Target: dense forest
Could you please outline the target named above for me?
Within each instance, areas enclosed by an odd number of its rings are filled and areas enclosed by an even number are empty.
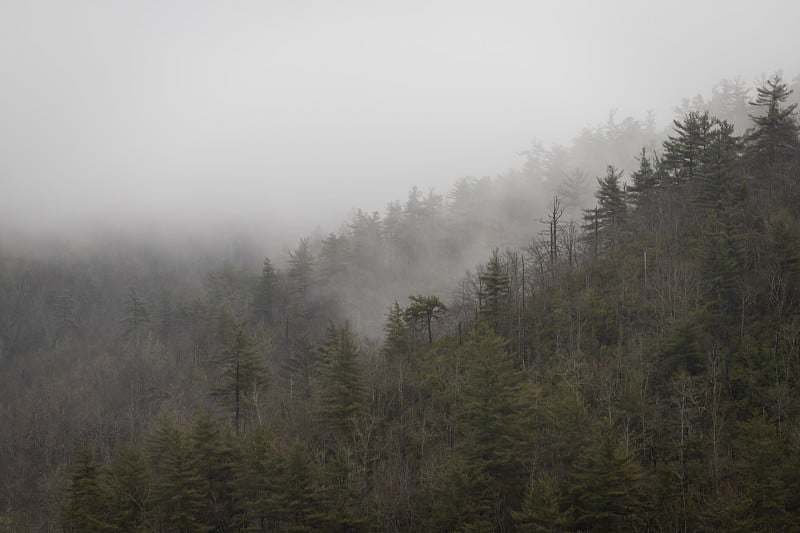
[[[383,213],[358,210],[338,231],[303,238],[289,251],[253,262],[252,253],[201,254],[112,237],[93,245],[54,244],[35,250],[6,244],[0,255],[0,531],[799,531],[800,507],[800,129],[797,110],[798,87],[775,75],[751,90],[739,79],[721,81],[707,98],[686,99],[668,131],[659,131],[653,118],[615,120],[583,130],[569,147],[531,145],[522,168],[494,178],[463,177],[446,195],[412,188],[406,200],[389,203]]]

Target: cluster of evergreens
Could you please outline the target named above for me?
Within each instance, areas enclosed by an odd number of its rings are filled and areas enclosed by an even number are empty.
[[[566,221],[580,201],[580,173],[570,173],[536,228],[529,214],[503,213],[529,235],[543,231],[523,248],[495,249],[480,267],[435,296],[412,272],[433,270],[433,253],[456,259],[464,255],[471,232],[492,236],[506,227],[484,230],[482,194],[497,195],[491,181],[463,180],[455,186],[446,209],[439,196],[412,191],[406,204],[391,204],[384,217],[357,213],[347,230],[316,240],[302,239],[281,270],[267,258],[258,276],[228,263],[212,271],[194,293],[163,272],[159,287],[148,286],[142,264],[63,268],[32,262],[7,263],[3,287],[7,313],[0,354],[7,359],[4,381],[29,380],[28,398],[8,400],[4,419],[15,421],[1,443],[20,459],[4,461],[3,496],[9,507],[0,520],[0,528],[43,529],[57,521],[66,531],[582,531],[796,530],[800,519],[800,153],[800,126],[785,83],[777,75],[759,88],[745,124],[740,92],[719,93],[736,122],[695,107],[687,110],[658,149],[646,146],[630,179],[610,165],[581,221]],[[387,281],[416,294],[376,311],[382,292],[366,290]],[[358,311],[382,317],[383,341],[361,336]],[[132,287],[107,291],[103,278],[123,275]],[[533,154],[519,183],[538,172]],[[48,295],[40,286],[66,288]],[[10,411],[32,407],[27,417]]]

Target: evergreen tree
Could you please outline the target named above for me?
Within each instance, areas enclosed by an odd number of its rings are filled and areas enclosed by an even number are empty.
[[[319,511],[314,520],[320,530],[329,531],[356,532],[362,530],[367,524],[363,494],[364,484],[351,454],[346,448],[337,447],[332,454],[327,457],[320,476],[320,484],[316,492],[316,499]]]
[[[203,413],[194,418],[189,432],[188,441],[190,452],[204,487],[205,505],[199,514],[198,521],[208,526],[214,531],[232,531],[235,497],[234,488],[233,465],[236,458],[230,436],[222,432],[209,414]]]
[[[411,303],[406,309],[404,313],[407,323],[414,324],[422,323],[426,326],[427,336],[430,344],[432,344],[433,337],[432,332],[432,324],[433,320],[439,318],[441,314],[447,311],[447,307],[443,304],[439,298],[435,296],[428,296],[418,295],[409,297]]]
[[[277,274],[269,258],[265,258],[263,263],[262,272],[255,290],[254,303],[256,310],[267,324],[273,324],[275,306],[278,293],[278,285]]]
[[[182,434],[167,415],[162,415],[146,447],[146,453],[154,469],[155,477],[151,483],[148,507],[152,509],[152,514],[155,521],[163,531],[204,532],[210,529],[199,521],[206,507],[206,486],[200,474],[191,448]]]
[[[584,211],[584,229],[593,234],[598,241],[602,239],[612,243],[616,240],[620,229],[626,218],[626,194],[620,182],[622,172],[609,165],[605,177],[597,179],[599,187],[595,194],[598,204],[596,208]]]
[[[284,490],[286,523],[288,532],[301,533],[316,531],[315,515],[325,511],[318,506],[315,495],[315,469],[316,465],[306,449],[301,444],[297,443],[292,447],[287,461],[286,472],[286,482]]]
[[[258,426],[255,431],[247,435],[243,444],[243,452],[240,460],[236,462],[236,482],[238,499],[241,503],[242,512],[238,518],[241,529],[263,532],[277,530],[284,520],[287,506],[285,488],[289,481],[286,477],[286,463],[275,442],[269,435],[263,426]]]
[[[405,312],[395,300],[386,313],[386,323],[384,328],[385,338],[382,350],[387,359],[394,361],[398,361],[407,360],[410,355],[410,344],[409,333],[405,318]]]
[[[313,280],[314,264],[314,259],[310,247],[310,241],[305,238],[299,241],[298,245],[294,250],[290,252],[290,258],[289,277],[291,290],[294,296],[299,302],[304,307],[307,302],[309,291]]]
[[[697,183],[694,200],[700,206],[709,209],[720,209],[731,204],[743,186],[744,181],[739,160],[740,144],[738,138],[733,135],[733,126],[727,122],[714,120],[712,126],[707,133],[706,146],[700,156],[700,169],[697,174]]]
[[[792,92],[783,81],[780,74],[776,74],[757,89],[758,94],[752,105],[760,109],[760,113],[751,116],[755,126],[747,133],[747,151],[752,170],[761,179],[772,178],[774,173],[782,169],[783,165],[800,156],[800,126],[797,121],[796,104],[784,105]]]
[[[71,474],[65,503],[62,509],[62,523],[67,531],[79,533],[103,532],[110,530],[110,525],[107,521],[108,517],[108,509],[106,505],[106,497],[100,485],[100,478],[99,467],[95,461],[91,448],[87,444],[79,449],[76,459],[76,465]]]
[[[514,518],[517,531],[536,533],[559,533],[565,530],[566,525],[565,514],[560,509],[561,496],[557,480],[542,472],[528,485],[520,510],[512,512]]]
[[[651,204],[653,195],[658,184],[658,180],[655,169],[647,156],[645,148],[642,148],[641,154],[638,158],[639,164],[638,170],[631,175],[632,185],[629,190],[629,195],[636,207],[640,209],[648,207]]]
[[[328,331],[328,341],[321,347],[319,366],[321,388],[318,407],[318,415],[323,424],[332,431],[338,441],[352,441],[356,420],[364,411],[365,390],[355,335],[351,331],[348,323],[341,328],[337,328],[331,325]]]
[[[512,356],[507,353],[503,340],[486,327],[479,326],[466,341],[459,354],[464,366],[464,381],[461,390],[461,406],[459,419],[466,433],[460,449],[470,476],[470,498],[482,516],[500,530],[510,527],[511,509],[517,508],[522,499],[527,478],[525,466],[532,452],[530,425],[531,406],[527,404],[523,377],[514,367]]]
[[[566,501],[572,512],[573,518],[572,529],[583,531],[634,531],[642,529],[646,523],[646,514],[647,506],[641,481],[643,474],[638,466],[617,442],[613,434],[614,429],[609,422],[603,422],[599,443],[585,446],[581,454],[577,459],[570,477],[566,497]]]
[[[319,255],[318,266],[319,278],[323,283],[336,285],[344,282],[342,276],[347,272],[348,262],[348,241],[346,237],[338,236],[334,233],[330,233],[321,243],[321,249]]]
[[[670,171],[672,183],[676,184],[693,183],[701,168],[700,158],[706,146],[708,133],[712,125],[712,121],[707,111],[702,113],[695,111],[687,114],[681,121],[675,120],[673,124],[675,132],[663,143],[665,162]]]
[[[497,333],[508,333],[508,320],[509,320],[507,304],[510,287],[510,278],[506,266],[501,259],[498,249],[494,249],[483,273],[479,275],[480,287],[479,291],[480,313]]]
[[[217,363],[222,369],[221,383],[211,393],[224,401],[226,405],[231,406],[234,414],[234,426],[237,433],[240,429],[240,422],[244,415],[245,410],[252,407],[253,398],[258,396],[253,393],[264,387],[268,379],[268,373],[266,364],[263,354],[259,351],[254,338],[247,332],[244,322],[234,322],[232,338],[228,346],[217,359]]]
[[[110,500],[108,518],[120,531],[143,531],[148,517],[147,498],[149,487],[149,477],[147,471],[147,464],[140,448],[132,443],[125,443],[119,447],[108,473],[107,483],[110,489]]]

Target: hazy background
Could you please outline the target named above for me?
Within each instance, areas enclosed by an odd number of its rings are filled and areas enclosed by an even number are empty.
[[[796,1],[530,2],[138,2],[96,1],[44,2],[0,1],[0,221],[4,233],[68,233],[84,227],[196,228],[201,231],[247,225],[267,234],[287,238],[339,223],[353,206],[380,211],[389,200],[402,198],[412,184],[445,192],[457,177],[496,174],[521,163],[519,154],[535,137],[546,143],[565,143],[585,125],[604,121],[612,108],[620,117],[654,111],[660,125],[667,125],[680,98],[709,90],[719,79],[739,75],[751,86],[759,75],[783,68],[790,74],[800,70],[800,7]]]

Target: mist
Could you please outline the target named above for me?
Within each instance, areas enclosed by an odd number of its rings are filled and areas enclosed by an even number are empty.
[[[640,117],[652,110],[660,126],[667,126],[680,99],[707,90],[720,79],[740,75],[749,85],[764,72],[795,67],[799,38],[794,25],[800,10],[794,2],[656,3],[645,7],[633,2],[504,3],[492,5],[464,2],[377,4],[366,2],[219,3],[213,2],[83,2],[18,2],[6,5],[0,26],[0,217],[5,234],[54,235],[72,239],[100,227],[201,235],[211,230],[234,228],[290,243],[317,228],[335,227],[356,207],[379,211],[414,185],[446,193],[457,178],[500,174],[523,164],[520,155],[535,139],[547,146],[566,143],[585,126],[605,121],[609,112]]]

